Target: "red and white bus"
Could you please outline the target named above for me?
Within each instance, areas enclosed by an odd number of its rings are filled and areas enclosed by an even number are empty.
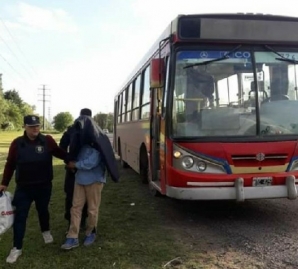
[[[298,18],[281,16],[256,14],[202,14],[200,15],[181,15],[172,21],[129,77],[115,98],[114,146],[120,157],[123,166],[129,166],[141,175],[143,180],[148,182],[152,192],[178,199],[201,200],[228,199],[242,201],[249,199],[282,198],[296,199],[298,183],[298,102],[297,84],[298,44]]]

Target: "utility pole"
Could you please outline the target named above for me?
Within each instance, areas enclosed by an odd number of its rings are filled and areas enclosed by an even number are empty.
[[[48,116],[49,126],[47,127],[49,127],[53,126],[51,124],[51,107],[48,107]],[[50,129],[52,128],[48,128]]]
[[[50,101],[49,100],[45,99],[51,95],[47,95],[46,92],[46,91],[50,89],[46,89],[46,85],[41,85],[44,87],[41,89],[37,89],[41,91],[43,91],[41,92],[43,93],[38,95],[42,95],[42,100],[37,100],[40,101],[43,103],[43,132],[45,129],[45,106],[46,102]]]

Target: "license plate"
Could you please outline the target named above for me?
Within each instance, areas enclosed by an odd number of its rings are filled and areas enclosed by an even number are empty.
[[[270,186],[272,185],[272,177],[254,177],[253,180],[253,186],[257,187]]]

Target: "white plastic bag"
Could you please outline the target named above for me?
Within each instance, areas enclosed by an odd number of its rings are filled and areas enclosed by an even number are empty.
[[[5,233],[12,225],[14,220],[14,209],[12,205],[12,194],[9,192],[0,192],[0,235]]]

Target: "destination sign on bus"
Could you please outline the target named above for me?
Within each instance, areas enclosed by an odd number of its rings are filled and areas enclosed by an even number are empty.
[[[221,58],[228,54],[230,52],[228,51],[183,51],[178,53],[178,60],[195,59],[205,59],[207,60]],[[230,53],[228,57],[226,58],[233,59],[243,59],[250,63],[251,59],[251,53],[247,51],[235,51],[237,52]]]
[[[207,51],[183,51],[178,53],[178,60],[189,59],[214,59],[221,58],[228,54],[230,52],[228,51],[209,51],[205,50]],[[246,59],[249,63],[251,60],[251,52],[247,51],[236,51],[227,56],[227,58],[234,59]],[[280,56],[287,59],[296,60],[298,61],[298,53],[288,52],[277,52],[281,55]],[[279,56],[273,53],[273,52],[268,52],[272,55],[273,60]],[[265,56],[267,61],[268,61],[267,53],[265,55],[263,51],[264,56],[263,57]],[[260,60],[260,56],[257,56],[258,60]],[[259,53],[261,52],[257,52],[255,53]]]

